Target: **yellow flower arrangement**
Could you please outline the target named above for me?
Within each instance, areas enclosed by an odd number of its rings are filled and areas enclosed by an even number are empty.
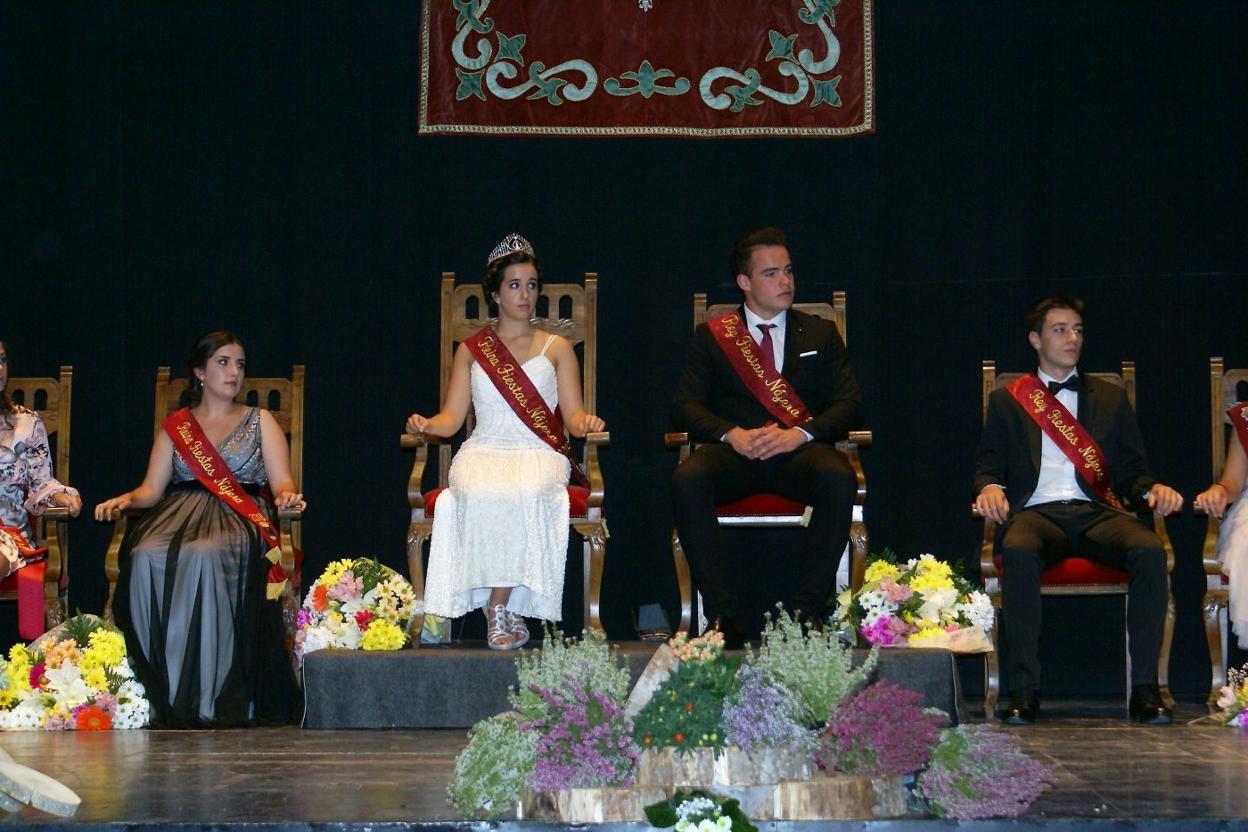
[[[901,570],[897,565],[884,560],[875,560],[867,568],[864,575],[864,581],[867,582],[879,581],[885,578],[896,579],[901,575]]]
[[[91,667],[93,668],[83,670],[83,681],[90,687],[100,690],[108,690],[109,687],[107,675],[103,667]]]
[[[341,576],[352,567],[353,559],[342,559],[329,563],[318,583],[322,583],[327,586],[331,586],[337,583]]]
[[[92,632],[89,638],[89,646],[83,653],[79,666],[85,671],[95,668],[103,669],[118,665],[126,656],[126,649],[124,637],[120,632],[101,628]]]
[[[0,707],[11,707],[21,700],[31,689],[29,678],[32,665],[31,658],[21,643],[12,646],[9,652],[7,665],[5,671],[7,678],[7,684],[0,694]]]
[[[922,625],[918,631],[909,636],[909,641],[913,643],[927,639],[937,638],[946,635],[946,628],[935,625]]]
[[[398,626],[387,620],[379,618],[370,622],[368,629],[363,632],[361,640],[361,645],[364,650],[396,650],[401,648],[406,640],[405,634]]]

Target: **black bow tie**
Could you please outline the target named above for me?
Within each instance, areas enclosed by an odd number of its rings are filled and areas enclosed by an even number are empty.
[[[1055,395],[1064,389],[1072,390],[1077,392],[1081,388],[1080,380],[1078,375],[1073,375],[1063,382],[1049,381],[1047,385],[1051,393]]]

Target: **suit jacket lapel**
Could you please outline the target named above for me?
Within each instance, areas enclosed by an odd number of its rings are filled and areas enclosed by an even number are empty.
[[[792,309],[786,311],[786,327],[782,375],[787,379],[791,379],[796,374],[798,359],[804,337],[804,329],[796,314]]]

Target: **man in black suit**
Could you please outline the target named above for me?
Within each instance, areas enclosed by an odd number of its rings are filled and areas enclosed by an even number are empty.
[[[1135,417],[1123,388],[1095,378],[1082,376],[1076,371],[1084,336],[1081,300],[1058,294],[1038,302],[1028,314],[1029,340],[1038,357],[1038,377],[1019,379],[1031,386],[1030,402],[1047,387],[1049,405],[1056,399],[1075,421],[1062,445],[1040,428],[1033,414],[1062,428],[1068,417],[1053,410],[1025,409],[1010,389],[1000,388],[991,393],[977,461],[974,511],[1001,524],[1003,631],[1011,696],[1001,719],[1010,724],[1029,724],[1037,718],[1040,674],[1038,655],[1041,606],[1040,581],[1043,568],[1074,553],[1129,572],[1128,615],[1132,685],[1129,713],[1134,721],[1168,725],[1172,714],[1159,697],[1157,670],[1167,602],[1166,556],[1160,539],[1129,510],[1147,507],[1168,516],[1181,508],[1183,499],[1176,491],[1152,479]],[[1062,448],[1090,447],[1086,437],[1093,439],[1108,474],[1097,479],[1095,468],[1078,467]],[[1076,443],[1079,425],[1084,432]]]
[[[796,283],[784,233],[768,227],[740,238],[733,247],[730,261],[745,304],[734,313],[699,326],[694,333],[673,405],[673,423],[700,445],[674,472],[672,487],[676,528],[705,602],[707,617],[715,621],[731,647],[739,646],[742,636],[737,587],[746,579],[745,554],[722,544],[714,507],[757,493],[775,493],[813,507],[810,522],[803,538],[795,606],[803,619],[819,627],[847,540],[856,485],[854,471],[834,445],[861,424],[861,396],[843,341],[832,322],[791,309]],[[722,339],[724,319],[734,322],[728,332],[749,334]],[[775,400],[782,398],[790,412],[778,411]],[[790,391],[786,396],[770,395],[778,389]]]

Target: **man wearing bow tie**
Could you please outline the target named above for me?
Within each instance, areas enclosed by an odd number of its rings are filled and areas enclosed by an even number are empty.
[[[672,488],[675,519],[680,540],[705,601],[707,617],[716,621],[730,647],[740,646],[742,629],[737,599],[751,569],[748,555],[722,543],[714,508],[759,493],[775,493],[813,507],[799,553],[799,579],[793,602],[803,619],[819,627],[834,586],[839,559],[847,542],[856,483],[854,471],[834,445],[861,425],[861,396],[842,338],[832,322],[792,309],[796,283],[784,233],[771,227],[740,237],[731,252],[731,266],[745,303],[734,312],[700,325],[694,334],[673,403],[673,424],[701,445],[674,472]]]
[[[1029,340],[1038,357],[1038,372],[992,392],[977,459],[974,511],[1001,524],[1003,633],[1011,695],[1002,717],[1009,724],[1029,724],[1037,718],[1040,671],[1038,656],[1041,605],[1040,578],[1045,567],[1074,553],[1129,573],[1128,612],[1132,692],[1129,711],[1132,720],[1153,724],[1169,724],[1172,714],[1159,697],[1157,671],[1167,600],[1166,556],[1159,538],[1130,511],[1148,509],[1168,515],[1181,509],[1183,498],[1175,490],[1152,479],[1135,417],[1123,388],[1077,372],[1084,336],[1081,300],[1057,294],[1038,302],[1028,314]]]

